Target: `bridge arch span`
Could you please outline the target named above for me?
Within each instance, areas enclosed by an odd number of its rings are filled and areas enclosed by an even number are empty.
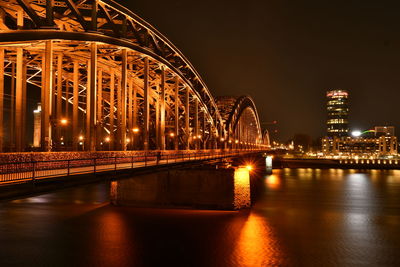
[[[183,54],[163,35],[141,18],[126,8],[111,0],[0,0],[0,77],[12,76],[9,88],[5,88],[5,83],[0,81],[0,106],[6,102],[12,109],[8,118],[0,117],[0,133],[5,133],[5,121],[10,125],[8,134],[0,134],[0,149],[6,148],[10,151],[24,151],[28,146],[29,141],[23,133],[29,126],[27,122],[26,97],[29,83],[38,86],[41,91],[39,100],[42,108],[40,118],[40,147],[41,151],[62,150],[122,150],[209,149],[223,146],[219,140],[224,136],[226,127],[214,98],[199,74]],[[254,118],[258,117],[255,107],[239,114],[253,114]],[[12,96],[10,100],[4,98],[4,92]],[[260,140],[252,140],[255,145]]]
[[[217,97],[217,105],[218,105],[224,122],[226,139],[228,140],[228,144],[233,147],[246,148],[264,144],[260,122],[256,106],[252,98],[246,95],[237,97],[233,96],[227,96]]]

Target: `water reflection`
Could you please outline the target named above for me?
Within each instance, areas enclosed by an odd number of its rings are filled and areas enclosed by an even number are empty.
[[[233,253],[232,264],[235,266],[281,266],[286,258],[283,254],[279,246],[276,236],[271,227],[263,217],[252,212],[247,219],[241,231]]]
[[[280,188],[281,186],[281,182],[279,176],[275,174],[273,174],[268,176],[267,176],[265,180],[268,188],[274,190],[276,190]]]
[[[104,192],[108,192],[110,184],[105,184],[74,188],[32,198],[0,204],[0,266],[31,266],[32,262],[40,266],[234,266],[400,266],[398,254],[400,247],[400,171],[368,171],[325,169],[276,170],[260,184],[266,188],[251,211],[242,212],[200,211],[196,210],[138,209],[108,205]]]

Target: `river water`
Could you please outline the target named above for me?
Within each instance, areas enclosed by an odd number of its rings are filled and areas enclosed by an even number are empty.
[[[400,266],[400,170],[384,171],[380,170],[360,171],[351,170],[283,169],[263,178],[257,200],[252,209],[238,212],[159,209],[143,209],[128,207],[116,207],[109,204],[109,183],[77,187],[39,196],[0,203],[0,266],[292,266]]]

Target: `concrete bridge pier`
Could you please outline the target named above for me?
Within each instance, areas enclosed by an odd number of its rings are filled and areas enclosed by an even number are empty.
[[[155,173],[142,175],[127,179],[113,181],[111,185],[111,202],[115,205],[125,205],[142,207],[193,208],[204,209],[237,210],[250,207],[251,203],[250,188],[250,172],[246,167],[224,168],[220,166],[214,166],[208,165],[205,166],[171,170]]]

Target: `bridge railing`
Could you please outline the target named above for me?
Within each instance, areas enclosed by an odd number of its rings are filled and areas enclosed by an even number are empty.
[[[17,182],[24,182],[57,177],[65,177],[83,174],[94,174],[102,172],[113,171],[117,172],[118,170],[131,169],[188,162],[203,160],[209,160],[257,152],[256,150],[249,151],[235,150],[228,150],[230,151],[184,152],[171,153],[157,152],[150,152],[132,156],[125,156],[103,157],[76,159],[53,160],[17,162],[7,163],[0,163],[0,185]]]

